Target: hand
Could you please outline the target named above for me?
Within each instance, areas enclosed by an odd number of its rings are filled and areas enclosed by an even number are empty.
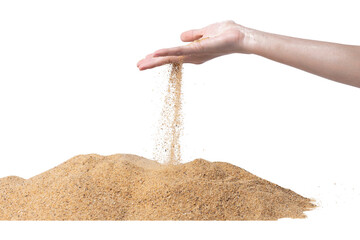
[[[144,70],[167,64],[181,61],[185,63],[201,64],[207,61],[220,56],[233,53],[248,53],[245,46],[246,30],[243,26],[239,25],[232,21],[227,21],[213,24],[201,29],[187,31],[181,34],[181,40],[184,42],[191,42],[190,44],[183,46],[158,50],[138,62],[137,66],[140,70]]]

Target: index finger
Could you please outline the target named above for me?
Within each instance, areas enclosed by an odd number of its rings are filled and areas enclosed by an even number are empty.
[[[178,56],[187,55],[193,52],[193,51],[190,50],[189,47],[185,46],[178,46],[180,47],[167,48],[158,50],[154,52],[153,57],[173,56]]]
[[[184,46],[181,46],[170,48],[161,49],[154,52],[153,57],[173,56],[181,56],[192,55],[197,54],[202,51],[203,47],[198,40],[196,41]]]

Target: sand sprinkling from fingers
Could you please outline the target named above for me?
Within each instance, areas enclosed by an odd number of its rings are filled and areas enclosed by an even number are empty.
[[[181,152],[180,137],[182,133],[183,127],[182,102],[182,62],[171,63],[171,69],[169,75],[168,83],[160,119],[159,123],[158,132],[156,138],[155,146],[154,159],[162,163],[169,164],[179,164],[181,161]]]
[[[182,63],[175,63],[171,65],[162,111],[155,154],[155,161],[131,154],[118,154],[107,156],[93,154],[76,156],[53,168],[29,179],[25,179],[14,176],[0,178],[0,220],[275,220],[281,218],[306,218],[304,212],[315,208],[312,200],[254,175],[241,168],[226,162],[210,162],[203,159],[196,159],[187,163],[181,163],[181,155],[180,138],[183,128],[182,105]]]

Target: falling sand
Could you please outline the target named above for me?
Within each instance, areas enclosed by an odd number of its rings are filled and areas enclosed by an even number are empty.
[[[172,63],[166,92],[158,130],[155,149],[154,158],[160,162],[168,164],[177,164],[181,162],[181,152],[180,137],[182,133],[183,128],[182,109],[182,62]]]
[[[172,165],[160,163],[133,155],[126,155],[120,154],[109,156],[93,155],[79,155],[48,171],[27,180],[13,176],[0,179],[0,220],[7,220],[275,220],[281,218],[305,218],[304,212],[314,207],[310,199],[302,197],[294,192],[260,178],[234,165],[223,162],[210,162],[202,159],[198,159],[188,163]]]

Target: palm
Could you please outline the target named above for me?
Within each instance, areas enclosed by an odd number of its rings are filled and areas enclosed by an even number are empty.
[[[196,30],[191,30],[183,33],[181,36],[182,41],[187,42],[191,42],[190,44],[183,46],[159,50],[149,55],[138,63],[139,70],[143,70],[174,62],[182,61],[185,63],[189,63],[200,64],[220,56],[236,52],[241,52],[240,44],[242,41],[244,36],[239,29],[240,26],[231,21],[219,23],[210,25],[202,29]]]

